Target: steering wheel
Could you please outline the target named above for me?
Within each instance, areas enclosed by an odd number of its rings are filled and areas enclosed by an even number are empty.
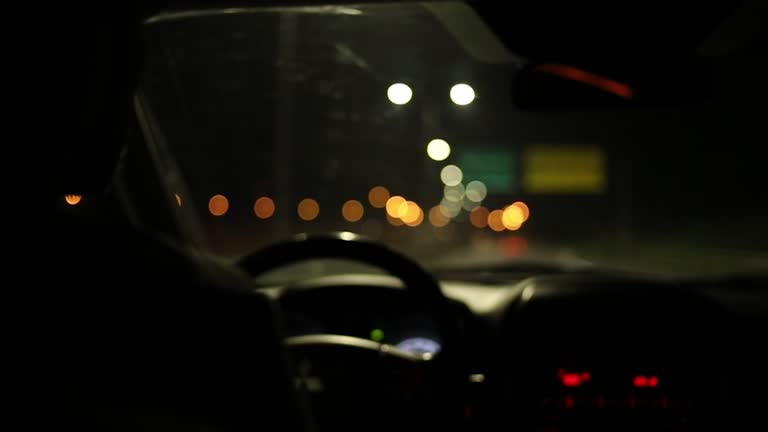
[[[445,416],[447,405],[457,403],[467,377],[461,346],[463,338],[462,306],[447,299],[434,278],[414,261],[387,247],[352,233],[344,232],[320,235],[299,235],[288,241],[272,245],[243,258],[239,264],[247,273],[255,278],[287,265],[313,259],[344,259],[374,266],[399,279],[416,302],[422,302],[434,319],[443,342],[442,350],[435,356],[411,354],[390,346],[355,337],[336,335],[311,335],[288,338],[285,343],[297,361],[298,383],[311,393],[326,392],[334,383],[342,401],[326,395],[318,403],[313,395],[313,409],[320,425],[322,429],[340,426],[349,427],[355,422],[353,413],[360,413],[365,407],[354,407],[357,402],[398,411],[398,418],[407,424],[394,425],[379,419],[377,425],[383,430],[396,426],[413,427],[420,424],[425,427],[435,427],[434,419],[447,420],[452,416]],[[357,426],[371,430],[370,415],[364,415]],[[443,414],[431,416],[428,404],[434,404],[435,411]],[[338,422],[341,417],[346,424],[329,427],[329,423]],[[318,369],[322,369],[324,382],[316,377]],[[440,395],[422,393],[427,389]],[[409,388],[402,387],[405,379]]]

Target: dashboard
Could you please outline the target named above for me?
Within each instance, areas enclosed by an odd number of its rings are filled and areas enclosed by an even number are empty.
[[[332,334],[353,336],[397,347],[407,352],[437,354],[441,349],[442,342],[436,322],[431,318],[428,306],[413,299],[396,278],[373,276],[335,276],[315,279],[301,283],[282,293],[279,300],[284,314],[284,326],[287,337],[317,334]]]
[[[661,430],[729,430],[736,426],[768,424],[763,393],[768,381],[763,373],[768,357],[764,349],[767,303],[759,291],[725,285],[653,280],[635,277],[563,274],[516,279],[501,283],[448,280],[439,282],[444,296],[459,306],[464,337],[458,371],[464,383],[455,417],[440,415],[474,428],[490,429],[513,418],[517,431],[625,430],[632,431]],[[429,306],[415,299],[399,280],[387,276],[347,275],[312,279],[290,287],[273,287],[268,290],[282,307],[287,337],[327,333],[351,336],[437,361],[441,356],[445,340]],[[399,375],[404,370],[426,373],[428,362],[395,366]],[[421,381],[423,388],[432,388],[427,379]],[[410,390],[401,388],[394,394],[405,394]],[[363,397],[358,388],[354,397]]]

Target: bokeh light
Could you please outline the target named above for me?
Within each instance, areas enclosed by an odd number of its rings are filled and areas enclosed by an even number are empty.
[[[441,206],[434,206],[430,211],[428,217],[431,224],[436,227],[440,228],[444,227],[450,223],[450,217],[446,216],[447,210],[441,209]]]
[[[348,200],[342,207],[342,215],[346,221],[351,222],[358,222],[363,218],[364,214],[364,208],[363,204],[359,201],[355,200]]]
[[[514,206],[520,209],[523,215],[523,222],[526,222],[530,217],[530,209],[528,205],[521,201],[519,201],[512,204],[512,206]]]
[[[476,96],[475,90],[471,86],[467,84],[461,83],[453,86],[450,91],[450,97],[453,102],[457,105],[464,106],[471,104],[475,100]]]
[[[404,223],[401,219],[397,217],[393,217],[388,214],[387,215],[387,220],[389,224],[396,227],[405,225],[404,224]]]
[[[387,200],[386,205],[386,210],[388,215],[394,218],[400,218],[407,210],[407,206],[405,198],[401,196],[393,196]]]
[[[486,185],[482,182],[478,181],[473,181],[467,184],[465,194],[468,199],[474,202],[482,202],[487,196],[487,189]]]
[[[489,210],[484,207],[478,207],[471,212],[470,216],[470,220],[471,224],[477,228],[481,228],[482,229],[488,227]]]
[[[255,201],[253,209],[257,217],[261,219],[268,219],[274,215],[276,207],[274,202],[271,198],[267,197],[260,197]]]
[[[407,214],[409,207],[409,202],[406,201],[406,202],[400,205],[397,212],[397,217],[401,218]]]
[[[455,186],[461,184],[463,177],[463,173],[460,168],[454,165],[448,165],[442,169],[440,177],[443,183],[448,186]]]
[[[368,198],[370,203],[372,207],[377,208],[385,208],[387,201],[391,196],[388,189],[382,186],[376,186],[369,191]]]
[[[443,191],[444,199],[453,202],[460,202],[464,198],[465,192],[465,187],[461,184],[450,186],[445,186]]]
[[[228,212],[229,208],[229,201],[227,197],[220,194],[218,194],[211,197],[208,204],[208,208],[210,213],[214,216],[220,217],[224,215]]]
[[[297,209],[298,216],[305,221],[310,221],[314,220],[318,217],[320,210],[319,204],[316,200],[307,198],[301,201],[298,206]]]
[[[177,193],[174,194],[174,196],[177,204],[180,208],[182,205],[182,200],[181,196]]]
[[[419,217],[421,210],[417,203],[412,201],[408,201],[405,205],[405,210],[406,211],[402,212],[402,205],[401,208],[401,214],[400,219],[406,224],[410,224],[415,222]]]
[[[503,218],[503,211],[499,210],[495,210],[490,212],[488,218],[488,227],[494,231],[501,232],[505,230],[505,227],[502,220]]]
[[[447,217],[454,218],[460,214],[461,210],[461,203],[449,201],[443,198],[439,207],[441,212]]]
[[[462,208],[467,211],[470,212],[479,207],[480,207],[481,203],[472,201],[470,200],[465,196],[462,201],[461,204],[462,204]]]
[[[418,212],[418,216],[415,221],[410,222],[406,222],[406,225],[410,227],[418,227],[423,223],[424,219],[424,212],[419,207]]]
[[[387,94],[388,98],[393,104],[400,105],[404,105],[408,103],[412,100],[413,95],[413,91],[408,85],[401,83],[397,83],[392,85],[388,89]]]
[[[381,342],[384,338],[384,332],[380,329],[375,329],[371,331],[370,335],[370,339],[377,342]]]
[[[434,139],[428,143],[427,149],[427,153],[430,158],[435,161],[443,161],[447,159],[451,153],[451,148],[449,144],[444,140],[440,139]]]
[[[507,229],[511,231],[515,231],[519,230],[522,225],[524,221],[524,215],[522,210],[518,206],[512,205],[505,208],[503,212],[502,220],[503,226]]]
[[[82,195],[72,194],[68,194],[64,196],[64,199],[66,203],[72,206],[75,206],[79,204],[82,200]]]

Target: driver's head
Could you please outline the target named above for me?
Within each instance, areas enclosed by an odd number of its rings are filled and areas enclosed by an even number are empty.
[[[13,19],[21,59],[15,65],[21,74],[19,91],[22,95],[20,111],[24,128],[24,139],[11,144],[9,165],[16,185],[39,199],[53,197],[65,193],[99,194],[103,192],[111,178],[124,143],[123,124],[130,110],[132,93],[136,85],[141,67],[142,49],[139,21],[135,12],[111,2],[108,7],[92,9],[66,2],[57,2],[53,5],[33,6]]]

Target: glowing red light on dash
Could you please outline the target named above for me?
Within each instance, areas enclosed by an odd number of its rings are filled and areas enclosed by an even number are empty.
[[[633,382],[634,387],[639,388],[654,388],[658,387],[659,383],[659,378],[656,376],[649,376],[651,377],[639,375],[634,377]]]
[[[654,388],[658,387],[659,383],[658,377],[654,376],[651,376],[648,380],[648,387]]]
[[[602,90],[611,93],[624,99],[630,100],[635,98],[635,91],[630,85],[607,78],[572,66],[559,64],[542,64],[535,67],[535,70],[579,82]]]
[[[633,385],[638,388],[647,388],[649,385],[649,381],[648,377],[644,376],[635,376],[633,380]]]
[[[577,387],[581,386],[582,382],[581,376],[578,374],[566,373],[561,376],[561,380],[564,386],[569,387]]]
[[[582,384],[587,382],[591,380],[591,373],[587,372],[575,373],[567,372],[563,369],[559,369],[557,374],[561,381],[564,386],[572,388],[581,386]]]

